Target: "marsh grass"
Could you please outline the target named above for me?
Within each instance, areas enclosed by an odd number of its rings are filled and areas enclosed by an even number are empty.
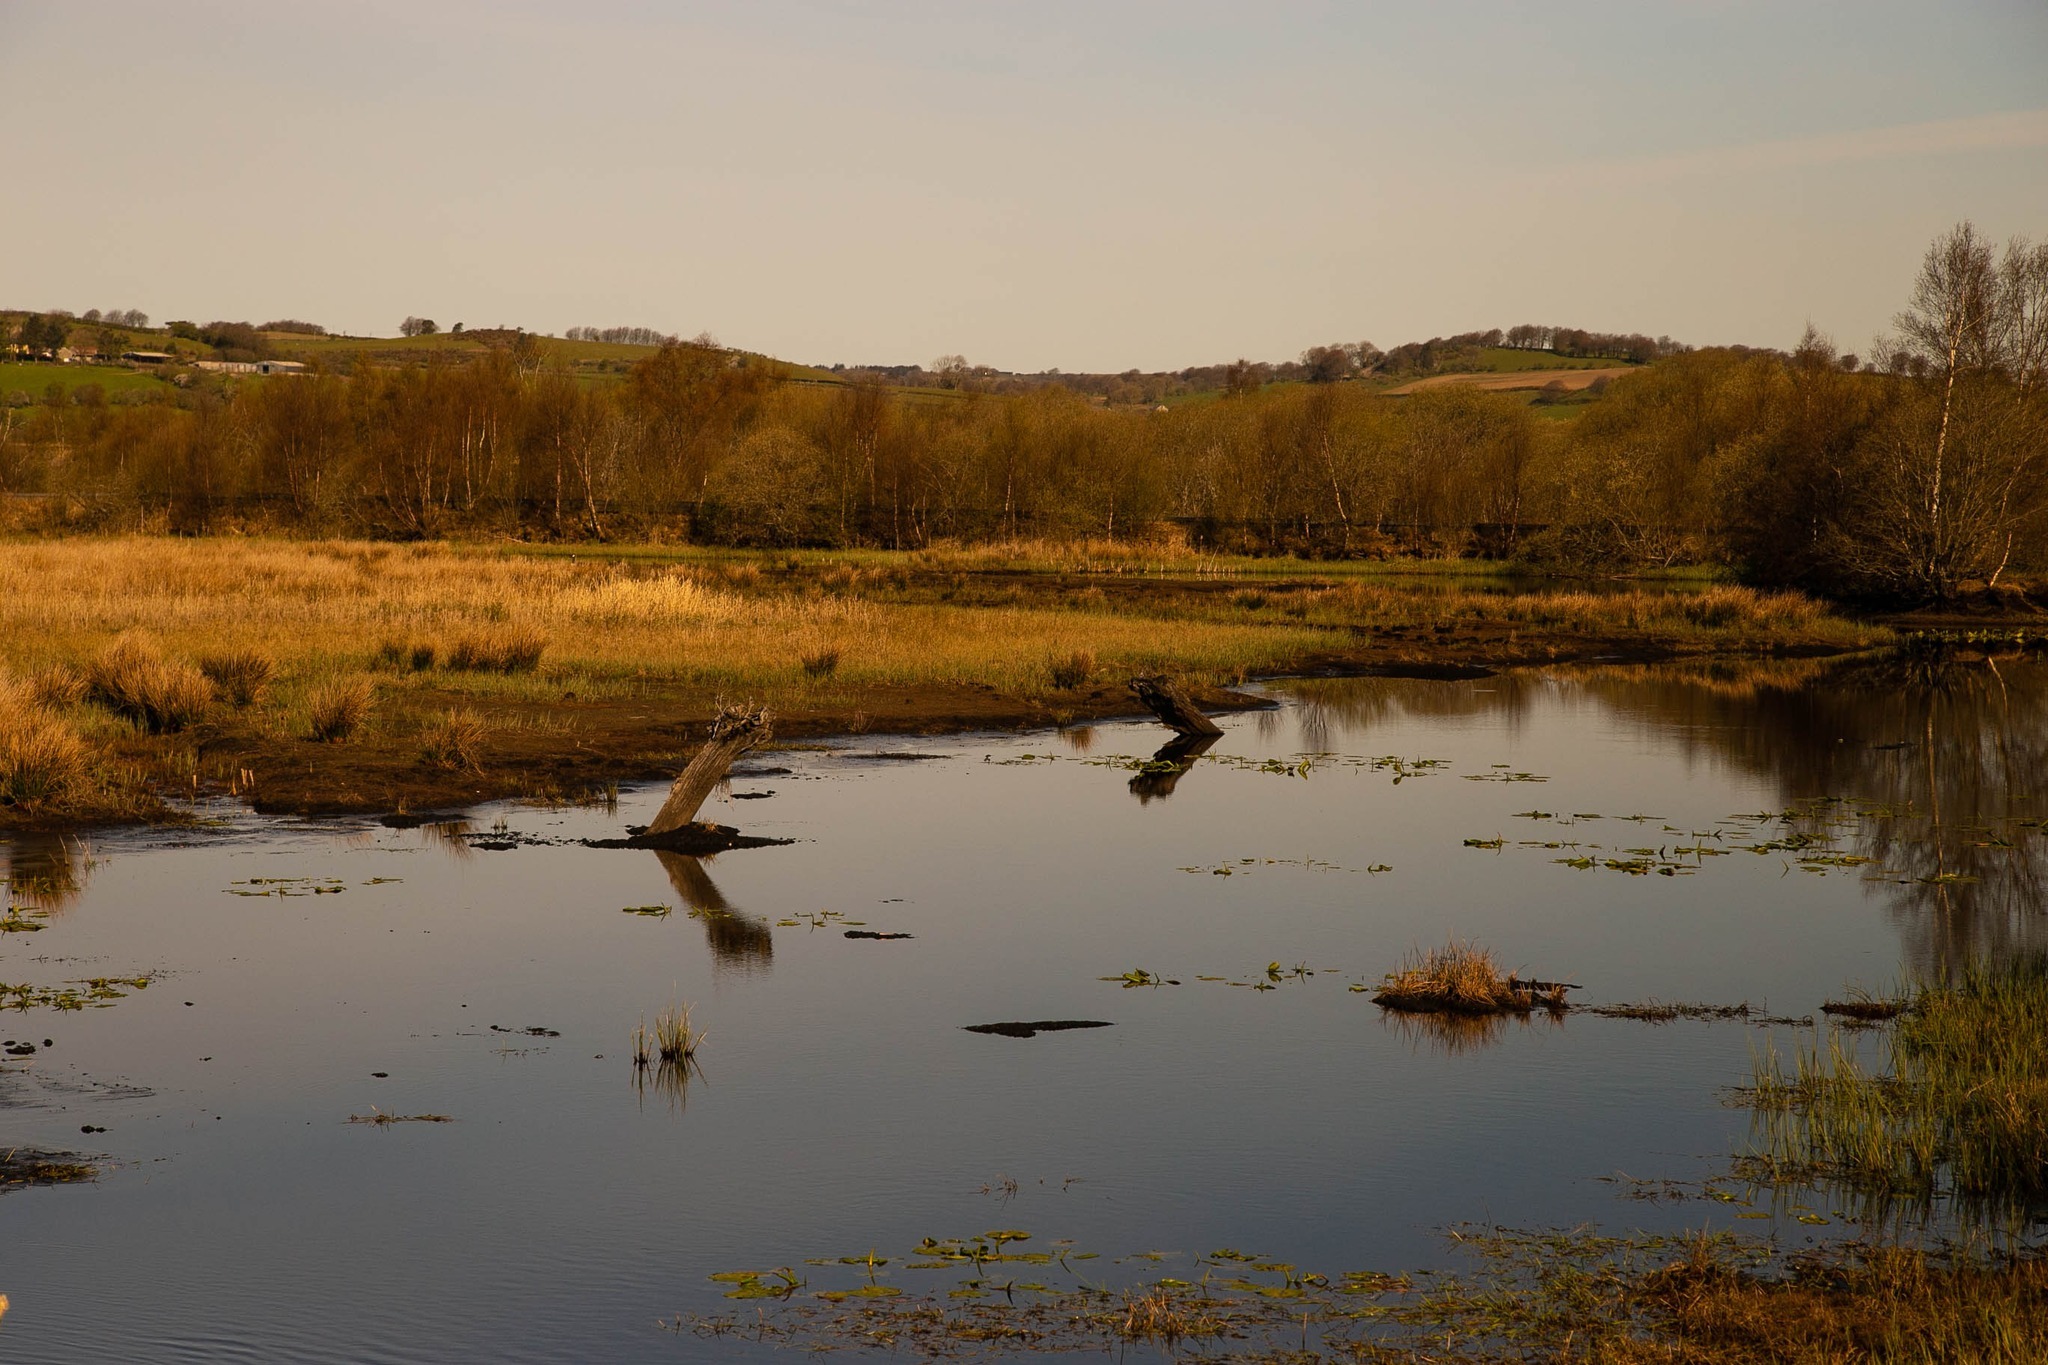
[[[491,729],[491,723],[483,714],[470,707],[458,707],[443,713],[423,725],[420,736],[421,758],[429,765],[445,769],[464,769],[475,772],[481,772],[483,751]]]
[[[192,664],[167,657],[148,635],[124,634],[94,660],[85,673],[89,699],[157,734],[177,732],[203,719],[213,700],[213,684]]]
[[[1096,670],[1097,660],[1093,652],[1083,649],[1048,658],[1047,671],[1052,687],[1057,690],[1066,691],[1077,689],[1086,685]]]
[[[29,695],[36,703],[53,711],[62,711],[85,702],[89,684],[83,673],[69,664],[58,663],[36,670],[25,683]]]
[[[1833,1032],[1824,1046],[1801,1047],[1788,1064],[1773,1048],[1756,1061],[1751,1087],[1740,1094],[1759,1119],[1746,1172],[1779,1182],[1839,1185],[1879,1219],[1896,1213],[1922,1221],[1944,1208],[1990,1229],[2040,1215],[2048,1204],[2048,996],[2048,956],[2030,955],[1995,964],[1971,964],[1950,979],[1922,982],[1882,1043],[1880,1063],[1871,1068]]]
[[[374,688],[371,680],[365,675],[347,675],[320,681],[307,691],[306,704],[309,733],[315,740],[332,743],[346,740],[358,730],[368,718],[374,702]]]
[[[537,669],[548,642],[544,633],[532,627],[510,627],[501,629],[471,631],[460,636],[446,650],[445,665],[449,670],[459,672],[529,673]]]
[[[266,652],[250,646],[224,652],[202,655],[198,662],[199,670],[213,685],[220,697],[237,707],[246,707],[260,700],[277,675],[277,661]]]
[[[1403,968],[1387,975],[1373,995],[1374,1003],[1395,1011],[1473,1015],[1525,1014],[1537,1008],[1562,1013],[1569,1008],[1565,996],[1568,988],[1559,984],[1523,982],[1512,974],[1503,974],[1488,949],[1453,939],[1443,947],[1412,953]]]
[[[86,745],[63,717],[40,701],[35,690],[0,673],[0,805],[35,810],[61,807],[85,789],[91,769],[91,758]]]
[[[841,653],[836,646],[818,649],[805,653],[801,658],[801,666],[808,677],[820,679],[827,678],[835,673],[840,663]]]

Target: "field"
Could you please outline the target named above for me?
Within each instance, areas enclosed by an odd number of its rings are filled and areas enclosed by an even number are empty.
[[[1834,618],[1809,600],[1717,585],[1686,590],[1524,591],[1441,564],[1434,573],[1370,574],[1274,560],[1256,565],[1134,546],[1017,546],[901,554],[754,555],[685,550],[535,553],[450,545],[132,538],[0,544],[0,631],[15,643],[7,667],[54,694],[62,721],[138,783],[235,790],[272,809],[331,810],[467,804],[485,796],[569,794],[671,770],[722,700],[749,699],[773,708],[784,736],[868,730],[904,732],[1052,724],[1133,711],[1123,683],[1137,673],[1172,672],[1209,691],[1258,676],[1316,671],[1462,673],[1605,654],[1647,659],[1729,652],[1835,652],[1881,641],[1886,633]],[[276,671],[239,707],[217,697],[189,727],[155,735],[83,698],[83,679],[123,635],[143,639],[176,669],[251,653]],[[422,738],[456,711],[475,712],[489,733],[490,763],[423,764]],[[341,743],[314,743],[323,699],[362,691],[368,712]],[[43,821],[88,817],[93,801],[0,806],[0,818]],[[132,809],[132,793],[105,797],[108,810]]]
[[[60,385],[67,393],[85,384],[99,384],[107,394],[128,390],[157,388],[165,381],[145,372],[111,366],[9,363],[0,363],[0,399],[11,393],[26,393],[38,403],[52,384]]]
[[[1589,366],[1579,367],[1534,367],[1497,373],[1461,373],[1432,376],[1386,390],[1389,395],[1402,396],[1422,389],[1454,384],[1461,384],[1488,391],[1502,392],[1540,389],[1551,383],[1561,384],[1568,391],[1584,390],[1600,379],[1613,380],[1638,371],[1642,367],[1628,366]]]

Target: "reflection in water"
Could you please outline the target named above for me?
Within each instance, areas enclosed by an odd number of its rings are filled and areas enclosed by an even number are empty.
[[[644,1107],[646,1095],[649,1090],[664,1101],[672,1113],[679,1113],[686,1109],[689,1085],[693,1075],[701,1076],[701,1069],[693,1058],[656,1058],[643,1065],[636,1063],[632,1069],[634,1091]]]
[[[1066,727],[1060,731],[1061,738],[1068,748],[1077,753],[1086,753],[1091,751],[1097,737],[1092,726]]]
[[[2048,661],[2011,654],[1635,667],[1503,675],[1472,687],[1420,686],[1387,679],[1312,680],[1289,686],[1302,699],[1305,738],[1318,749],[1396,719],[1527,715],[1542,694],[1580,696],[1642,723],[1648,736],[1690,757],[1711,758],[1774,782],[1783,808],[1799,807],[1793,828],[1836,836],[1844,849],[1871,861],[1865,870],[1871,891],[1887,897],[1911,967],[1936,973],[1967,958],[2048,949],[2048,875],[2044,875],[2048,772]]]
[[[1164,745],[1153,755],[1146,768],[1130,780],[1129,789],[1143,805],[1155,799],[1163,800],[1172,794],[1180,779],[1220,737],[1215,735],[1178,736]]]
[[[423,842],[440,850],[459,861],[468,861],[474,858],[475,852],[466,840],[466,836],[474,832],[474,823],[466,819],[429,823],[420,827]]]
[[[721,966],[750,971],[767,971],[773,962],[773,933],[766,921],[733,909],[703,867],[708,860],[664,850],[653,851],[667,875],[672,887],[704,929],[715,959]]]
[[[84,890],[93,864],[86,846],[77,839],[44,832],[26,831],[12,835],[6,844],[7,878],[13,902],[50,913],[68,908]]]
[[[1541,1024],[1554,1028],[1563,1028],[1564,1015],[1547,1011],[1526,1015],[1501,1013],[1475,1014],[1448,1012],[1417,1012],[1383,1009],[1379,1012],[1381,1027],[1399,1036],[1416,1052],[1427,1050],[1449,1057],[1482,1050],[1504,1040],[1510,1024],[1525,1029]]]

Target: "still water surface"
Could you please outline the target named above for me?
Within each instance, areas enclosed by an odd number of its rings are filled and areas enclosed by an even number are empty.
[[[0,1015],[0,1035],[55,1043],[0,1075],[0,1141],[107,1153],[119,1165],[95,1185],[22,1191],[0,1200],[0,1352],[9,1360],[687,1360],[747,1351],[657,1329],[657,1317],[730,1307],[707,1276],[1014,1227],[1104,1253],[1090,1277],[1133,1284],[1226,1245],[1333,1272],[1443,1264],[1449,1223],[1694,1228],[1735,1210],[1623,1200],[1605,1176],[1703,1178],[1744,1145],[1748,1116],[1724,1103],[1760,1048],[1813,1038],[1811,1028],[1568,1017],[1449,1043],[1386,1016],[1360,991],[1418,946],[1475,938],[1530,975],[1579,983],[1579,1001],[1740,1001],[1801,1017],[1850,984],[1882,989],[1908,969],[2039,944],[2048,681],[2040,664],[2009,660],[1917,673],[1807,665],[1718,680],[1634,671],[1445,682],[1356,680],[1276,687],[1277,710],[1242,716],[1184,772],[1131,770],[1163,737],[1156,726],[842,745],[761,755],[706,816],[797,843],[698,860],[573,844],[649,817],[661,794],[629,792],[618,811],[493,808],[464,831],[227,816],[221,829],[95,838],[86,859],[33,841],[12,846],[13,902],[47,909],[46,929],[0,940],[0,981],[44,983],[154,971],[161,979],[105,1009]],[[711,1036],[683,1093],[636,1088],[626,1045],[635,1022],[682,998]],[[1114,1026],[1014,1038],[963,1031],[976,1022],[1099,1019]],[[448,1124],[350,1125],[377,1113],[450,1115]],[[1105,978],[1140,969],[1183,984],[1131,990]],[[1840,1231],[1783,1222],[1788,1240]]]

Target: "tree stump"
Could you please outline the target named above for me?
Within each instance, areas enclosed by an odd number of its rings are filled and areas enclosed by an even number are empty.
[[[713,723],[709,738],[674,782],[662,808],[640,837],[655,837],[670,834],[695,821],[699,809],[739,757],[772,738],[772,718],[765,709],[744,705],[722,707]]]
[[[1180,735],[1191,737],[1221,735],[1221,729],[1198,709],[1177,682],[1165,675],[1133,677],[1128,685],[1131,692],[1166,725]]]

